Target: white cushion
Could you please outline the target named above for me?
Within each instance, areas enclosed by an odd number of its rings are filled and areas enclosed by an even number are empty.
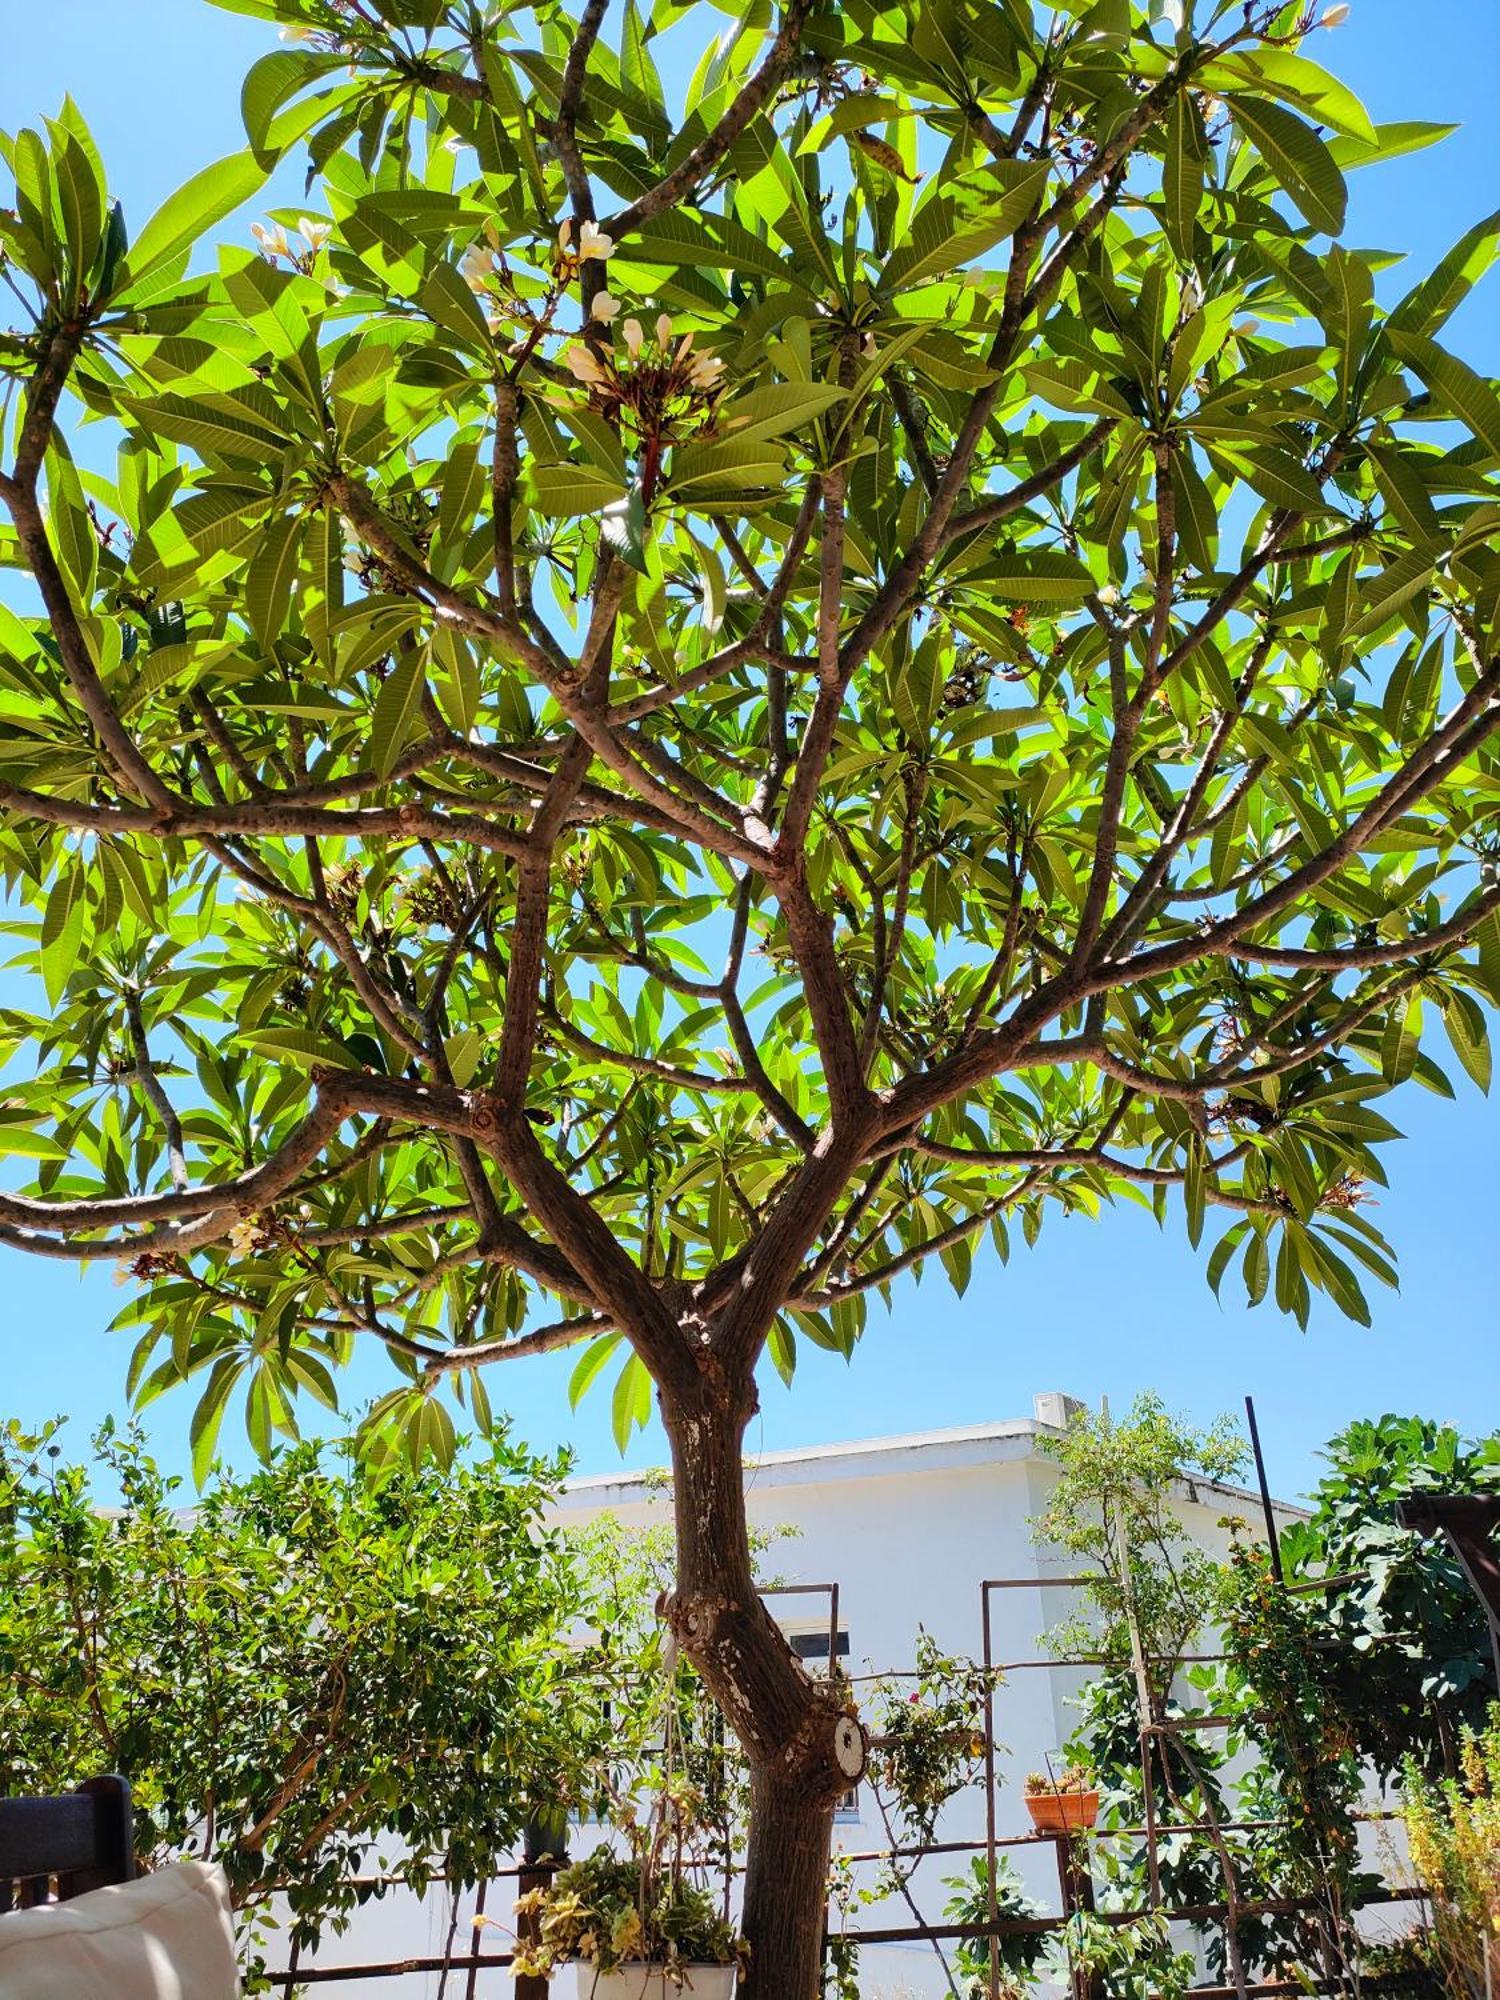
[[[220,1869],[205,1862],[188,1862],[59,1903],[0,1916],[0,2000],[240,2000],[227,1881]]]

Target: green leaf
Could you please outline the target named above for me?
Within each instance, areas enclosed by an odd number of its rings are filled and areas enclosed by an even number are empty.
[[[488,355],[494,346],[490,330],[473,292],[452,267],[441,259],[430,266],[420,296],[423,309],[433,321],[451,335],[468,351],[482,355]]]
[[[1390,313],[1386,322],[1388,331],[1427,337],[1435,334],[1494,262],[1500,244],[1500,209],[1469,229],[1426,278],[1413,288]]]
[[[40,936],[41,969],[49,1002],[55,1010],[59,1005],[82,948],[86,911],[84,878],[80,869],[68,868],[57,877],[47,897]]]
[[[1421,996],[1415,996],[1396,1008],[1388,1018],[1382,1041],[1380,1055],[1381,1072],[1387,1082],[1393,1086],[1406,1081],[1415,1070],[1420,1044],[1423,1010]]]
[[[191,398],[173,393],[148,400],[129,397],[121,399],[149,434],[187,445],[209,461],[220,460],[262,466],[275,462],[285,450],[288,439],[285,432],[272,427],[271,422],[230,397],[201,395]]]
[[[731,218],[715,215],[691,216],[674,210],[655,217],[619,245],[617,254],[621,260],[669,267],[714,268],[759,275],[802,287],[806,283],[790,259]]]
[[[1443,1001],[1443,1019],[1447,1036],[1461,1064],[1483,1093],[1489,1094],[1492,1067],[1490,1043],[1484,1012],[1468,994],[1454,989],[1445,995]]]
[[[381,776],[388,775],[403,750],[420,732],[422,724],[422,697],[425,686],[424,662],[419,648],[411,648],[400,657],[383,685],[375,706],[371,724],[370,750],[372,767]]]
[[[1356,638],[1377,630],[1429,583],[1435,571],[1431,556],[1418,549],[1404,553],[1385,568],[1378,578],[1361,582],[1361,592],[1365,609],[1347,630],[1347,636]]]
[[[545,463],[532,460],[527,466],[526,477],[532,503],[541,514],[557,517],[595,514],[626,499],[628,490],[625,485],[609,478],[588,465],[567,461]]]
[[[796,1345],[794,1331],[782,1315],[774,1321],[768,1337],[768,1351],[779,1376],[788,1388],[792,1385],[796,1367]]]
[[[150,218],[132,246],[125,264],[122,287],[140,289],[150,279],[160,277],[185,256],[201,235],[261,190],[268,171],[248,150],[222,159],[202,169],[177,190]]]
[[[337,54],[295,49],[276,50],[260,58],[247,73],[241,92],[240,109],[247,138],[256,157],[268,167],[274,164],[283,146],[271,144],[273,122],[280,108],[307,84],[345,65]]]
[[[571,1373],[568,1388],[570,1407],[576,1409],[624,1337],[616,1331],[601,1335],[586,1346]]]
[[[13,1113],[0,1114],[0,1156],[17,1156],[53,1160],[67,1159],[68,1151],[56,1138],[37,1131],[30,1125],[19,1122]]]
[[[1032,211],[1045,186],[1047,166],[1009,166],[1004,170],[1000,198],[985,201],[980,220],[968,219],[945,194],[931,195],[915,213],[907,238],[892,251],[877,281],[880,290],[893,295],[968,265],[1014,233]]]
[[[644,1429],[650,1418],[651,1402],[651,1379],[641,1358],[633,1352],[628,1356],[617,1380],[612,1401],[612,1432],[619,1451],[623,1454],[628,1446],[632,1430],[636,1428]]]
[[[194,1410],[189,1427],[192,1474],[200,1491],[206,1482],[213,1463],[215,1448],[229,1398],[246,1365],[239,1356],[226,1356],[216,1363],[210,1375],[209,1381]]]
[[[1379,135],[1363,105],[1349,88],[1321,66],[1306,57],[1282,48],[1263,46],[1217,58],[1199,71],[1196,81],[1223,96],[1265,89],[1302,112],[1315,123],[1330,126],[1367,148],[1379,147]]]
[[[843,400],[846,392],[835,385],[812,382],[785,382],[768,384],[719,407],[715,427],[722,437],[740,444],[788,435]]]
[[[335,1068],[354,1068],[360,1066],[357,1055],[333,1037],[294,1027],[242,1031],[235,1039],[249,1049],[298,1069]]]
[[[1464,422],[1491,457],[1500,458],[1500,400],[1492,386],[1465,363],[1428,338],[1416,334],[1390,332],[1390,342],[1398,356],[1421,379],[1441,405]]]
[[[1185,261],[1191,260],[1196,222],[1203,195],[1207,149],[1199,115],[1190,95],[1184,91],[1174,97],[1167,121],[1167,136],[1162,175],[1162,186],[1168,239],[1178,256]]]
[[[1081,602],[1096,585],[1093,575],[1081,561],[1060,551],[1026,548],[999,551],[990,561],[965,572],[963,580],[967,586],[983,586],[985,592],[1006,602],[1066,604]]]
[[[270,522],[262,532],[245,577],[245,606],[248,623],[263,647],[271,649],[286,623],[301,547],[303,521],[298,515],[289,515]]]
[[[1312,226],[1333,236],[1340,233],[1344,225],[1348,192],[1342,174],[1324,141],[1301,119],[1276,104],[1232,94],[1227,98],[1235,118],[1254,143],[1271,172]]]

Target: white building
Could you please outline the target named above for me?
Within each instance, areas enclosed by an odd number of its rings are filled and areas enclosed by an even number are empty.
[[[997,1832],[1020,1836],[1028,1827],[1020,1789],[1025,1772],[1051,1761],[1077,1724],[1069,1703],[1084,1675],[1078,1668],[1025,1667],[1043,1651],[1038,1639],[1078,1603],[1076,1592],[1042,1581],[1065,1573],[1056,1559],[1038,1547],[1031,1524],[1044,1510],[1058,1470],[1041,1446],[1067,1422],[1069,1398],[1038,1395],[1033,1417],[765,1455],[745,1464],[751,1526],[796,1531],[776,1544],[770,1566],[789,1584],[838,1587],[837,1628],[850,1672],[909,1668],[919,1626],[946,1651],[979,1659],[982,1653],[981,1584],[1005,1582],[990,1594],[992,1659],[1012,1669],[996,1701],[995,1734],[1007,1748],[998,1761]],[[366,1907],[346,1937],[326,1947],[318,1962],[350,1964],[441,1953],[452,1913],[445,1896],[420,1904],[402,1894]],[[623,1472],[570,1481],[557,1519],[566,1526],[609,1512],[630,1526],[669,1520],[670,1497],[647,1475]],[[929,1944],[870,1947],[863,1960],[867,2000],[923,2000],[947,1991]],[[1201,1482],[1184,1487],[1180,1502],[1184,1524],[1205,1547],[1224,1549],[1228,1516],[1263,1534],[1260,1497],[1242,1488]],[[809,1656],[826,1651],[832,1607],[826,1590],[774,1597],[776,1616]],[[1008,1849],[1031,1894],[1055,1911],[1059,1894],[1054,1842]],[[939,1832],[944,1841],[982,1840],[986,1828],[983,1792],[977,1789],[950,1803]],[[855,1854],[881,1847],[885,1835],[865,1794],[836,1828],[839,1846]],[[926,1861],[912,1883],[928,1922],[942,1921],[943,1877],[962,1871],[967,1855]],[[411,1974],[398,1982],[352,1982],[338,1991],[390,2000],[431,2000],[439,1980]],[[508,2000],[509,1982],[489,1972],[480,1976],[475,2000]],[[863,1913],[862,1923],[898,1925],[908,1919],[895,1907]],[[512,1885],[500,1884],[490,1898],[490,1909],[504,1918]],[[464,1993],[463,1977],[454,1975],[447,1992]],[[459,1925],[460,1950],[469,1935],[466,1920]],[[1277,1503],[1283,1521],[1298,1512]]]

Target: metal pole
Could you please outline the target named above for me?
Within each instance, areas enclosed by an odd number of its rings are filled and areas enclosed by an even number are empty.
[[[478,1921],[484,1915],[488,1883],[482,1878],[477,1885],[474,1915],[475,1921],[472,1928],[468,1955],[472,1958],[478,1955],[481,1931]],[[471,1964],[467,1976],[465,1990],[465,2000],[475,2000],[478,1974],[478,1964]]]
[[[1279,1542],[1279,1536],[1268,1484],[1253,1398],[1246,1394],[1245,1403],[1249,1432],[1261,1499],[1273,1574],[1279,1585],[1285,1581]]]
[[[1055,1837],[1064,1921],[1079,1912],[1093,1913],[1095,1904],[1091,1871],[1087,1861],[1084,1836],[1063,1832]],[[1080,1965],[1072,1967],[1071,1980],[1077,2000],[1099,2000],[1102,1991],[1100,1979]]]
[[[994,1929],[998,1916],[996,1876],[997,1860],[996,1835],[996,1784],[990,1583],[981,1583],[982,1627],[982,1657],[985,1674],[984,1712],[985,1734],[986,1826],[986,1888],[987,1916],[990,1927],[988,1946],[988,2000],[998,2000],[1000,1975],[999,1939]]]

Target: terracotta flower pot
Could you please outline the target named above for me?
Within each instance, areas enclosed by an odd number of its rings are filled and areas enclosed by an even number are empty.
[[[612,1972],[602,1972],[586,1962],[575,1965],[577,2000],[733,2000],[739,1971],[736,1966],[687,1966],[682,1969],[684,1983],[680,1989],[657,1967],[634,1963]]]
[[[1036,1830],[1045,1833],[1069,1832],[1087,1829],[1094,1825],[1099,1814],[1100,1798],[1097,1791],[1055,1791],[1025,1794],[1025,1802]]]

